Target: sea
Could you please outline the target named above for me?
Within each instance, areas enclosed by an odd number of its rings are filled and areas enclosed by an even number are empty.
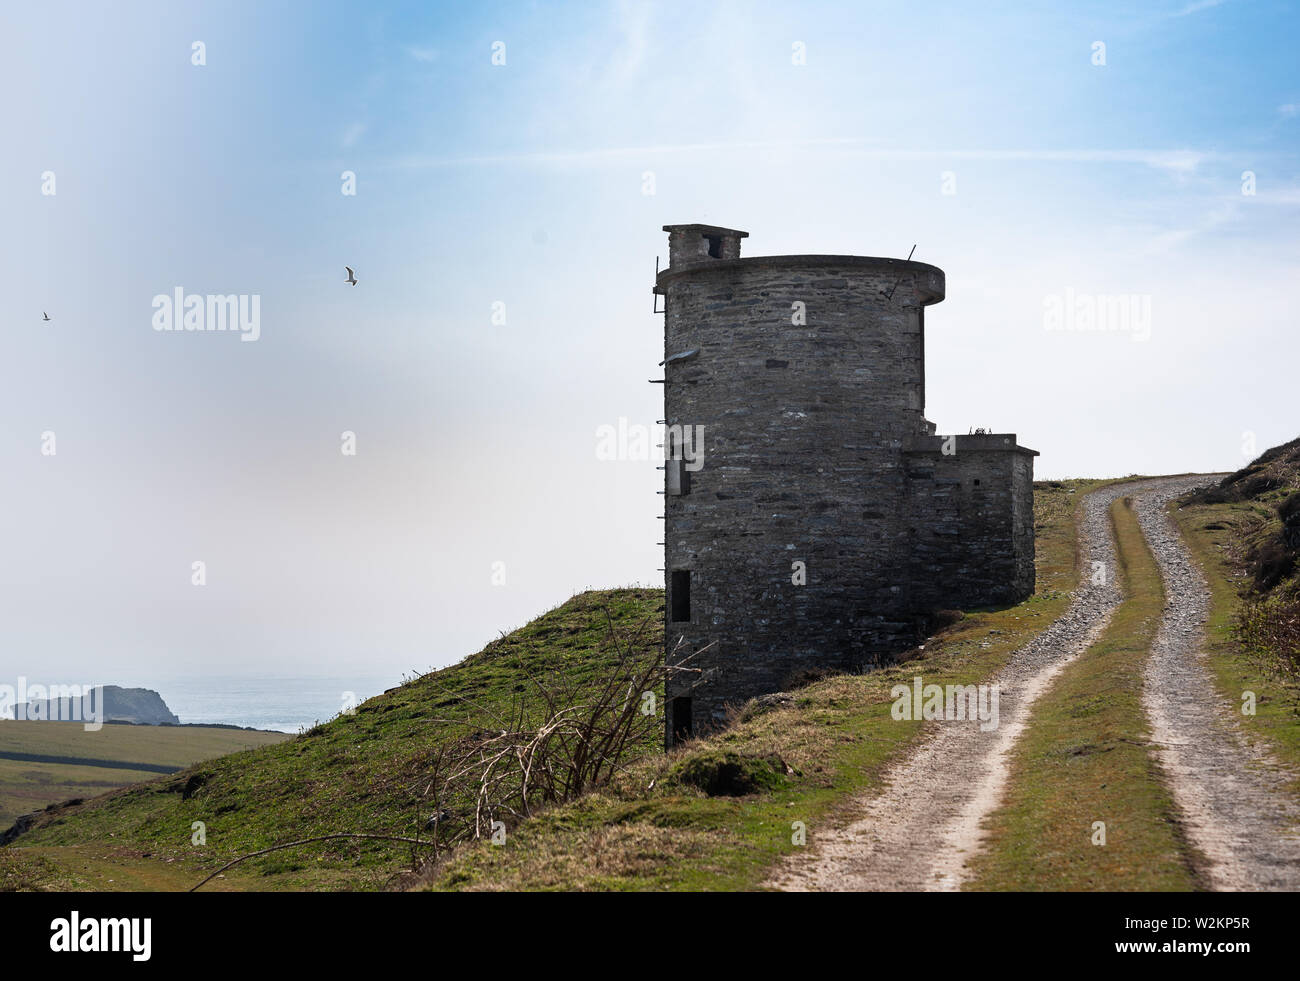
[[[137,686],[155,689],[182,724],[221,724],[292,733],[296,733],[336,717],[350,703],[356,705],[403,682],[401,676],[347,675],[305,677],[237,675],[193,677],[159,678],[139,682]]]

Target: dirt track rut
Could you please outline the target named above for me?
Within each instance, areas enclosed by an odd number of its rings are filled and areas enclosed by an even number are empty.
[[[1164,507],[1171,495],[1163,491],[1137,500],[1138,519],[1165,581],[1166,606],[1145,674],[1144,702],[1158,753],[1191,842],[1204,856],[1209,888],[1221,891],[1300,890],[1300,803],[1283,786],[1293,779],[1259,743],[1248,740],[1233,712],[1215,692],[1203,651],[1203,626],[1207,617],[1209,594],[1205,580]]]
[[[1083,559],[1081,584],[1067,611],[1026,646],[1018,650],[992,682],[1000,685],[999,724],[995,730],[982,732],[977,722],[934,722],[918,747],[886,774],[884,790],[863,796],[851,804],[852,821],[840,827],[814,829],[810,850],[792,857],[779,867],[769,886],[785,890],[954,890],[960,888],[966,875],[965,863],[980,845],[982,820],[999,804],[1007,778],[1006,755],[1026,726],[1032,705],[1062,667],[1090,645],[1104,629],[1122,596],[1115,583],[1115,550],[1108,513],[1111,503],[1122,495],[1163,500],[1210,481],[1202,476],[1153,479],[1107,486],[1084,498],[1079,534]],[[1108,570],[1104,583],[1093,583],[1092,571],[1098,561]]]

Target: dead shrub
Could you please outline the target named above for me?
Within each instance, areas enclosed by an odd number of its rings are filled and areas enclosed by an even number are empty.
[[[668,678],[682,672],[698,674],[688,663],[697,652],[682,657],[680,647],[666,660],[661,644],[642,642],[649,620],[627,638],[621,638],[606,610],[614,662],[593,675],[579,676],[559,668],[540,675],[528,670],[522,658],[516,666],[526,686],[504,711],[466,699],[466,718],[437,718],[435,723],[463,730],[460,738],[442,743],[432,756],[422,799],[426,811],[431,812],[435,854],[463,841],[492,837],[498,822],[508,827],[534,815],[540,808],[572,800],[607,783],[639,754],[635,752],[659,741],[664,718],[657,704]]]

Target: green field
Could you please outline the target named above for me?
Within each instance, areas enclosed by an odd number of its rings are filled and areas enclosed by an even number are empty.
[[[71,799],[93,797],[137,782],[159,778],[159,768],[175,770],[222,755],[282,741],[290,737],[286,734],[214,727],[107,725],[96,731],[87,731],[80,722],[33,722],[0,720],[0,832],[9,827],[17,817]],[[47,757],[53,759],[32,761],[6,758],[15,755]]]

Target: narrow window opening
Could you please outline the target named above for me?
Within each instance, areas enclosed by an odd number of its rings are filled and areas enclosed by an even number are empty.
[[[685,741],[693,737],[692,698],[683,696],[674,698],[671,704],[673,736],[673,743]]]
[[[686,495],[690,493],[690,472],[686,467],[685,460],[671,459],[666,462],[665,470],[666,474],[666,493],[670,496]]]
[[[981,482],[980,478],[975,478],[973,481],[974,486],[980,486]]]
[[[708,255],[713,258],[722,258],[722,236],[704,236],[708,244]]]
[[[691,574],[689,570],[674,570],[671,574],[671,621],[676,622],[689,622],[691,618],[690,607],[690,588]]]

